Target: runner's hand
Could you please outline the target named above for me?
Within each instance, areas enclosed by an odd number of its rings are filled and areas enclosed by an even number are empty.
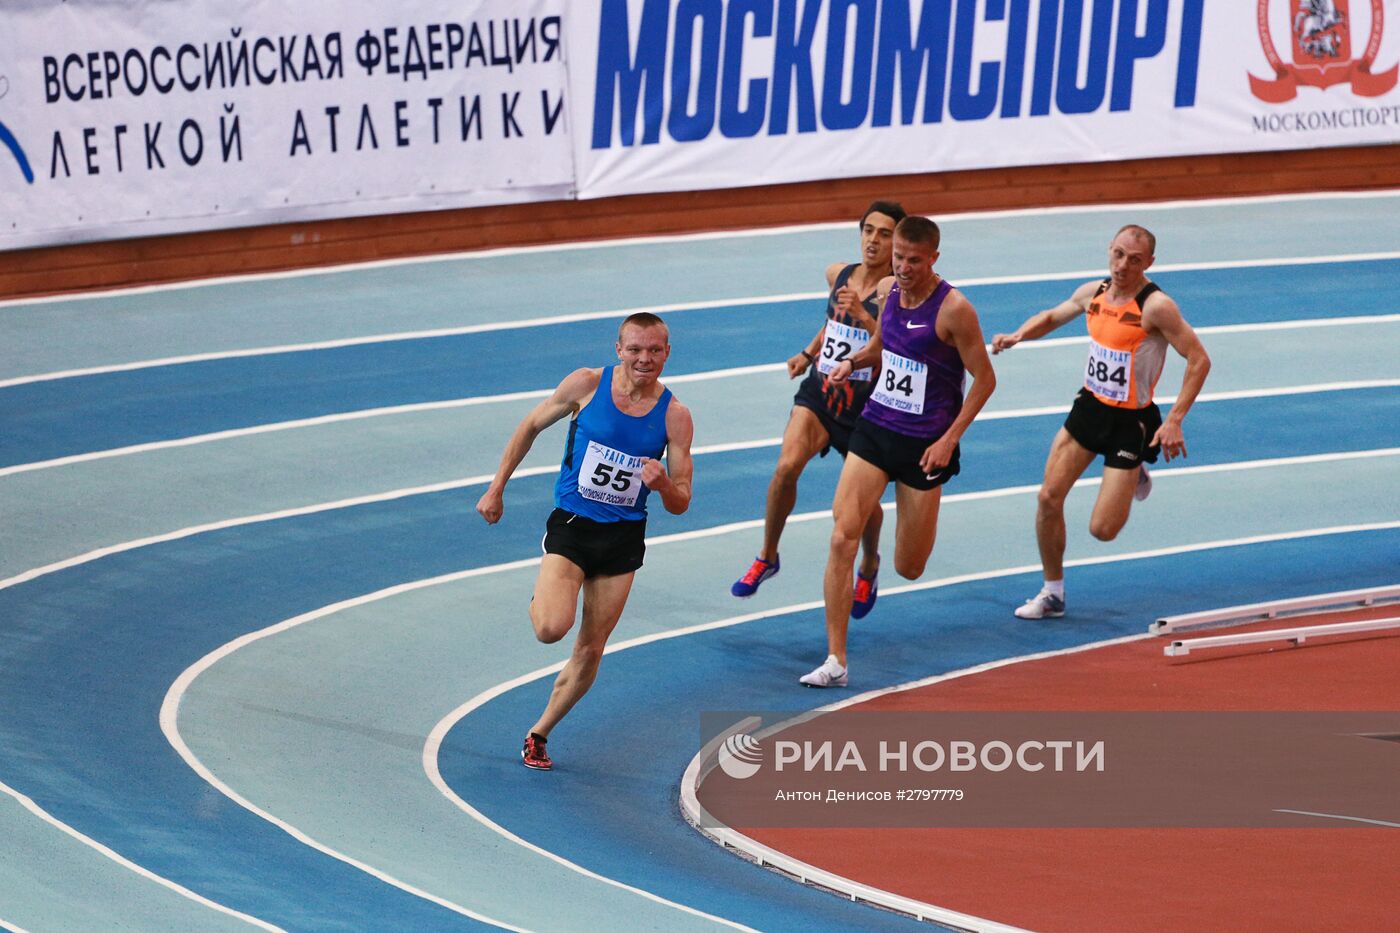
[[[920,460],[920,467],[927,476],[949,465],[953,452],[956,447],[956,442],[945,435],[929,446],[924,452]]]
[[[1170,461],[1176,456],[1187,457],[1187,452],[1183,432],[1180,425],[1171,421],[1166,421],[1154,434],[1149,446],[1160,446],[1166,460]]]
[[[656,490],[670,483],[669,475],[660,461],[650,458],[642,458],[642,467],[641,478],[647,489]]]
[[[805,354],[800,352],[787,360],[787,369],[790,379],[794,379],[802,375],[812,363]]]
[[[828,375],[829,383],[839,385],[845,383],[852,371],[852,366],[849,359],[841,361],[835,365]]]
[[[853,308],[860,306],[859,298],[856,292],[847,285],[843,285],[836,293],[836,310],[844,315],[849,316],[853,313]]]
[[[1005,350],[1010,349],[1018,344],[1021,339],[1014,334],[996,334],[992,340],[991,346],[993,354],[997,354]]]
[[[502,492],[487,488],[489,489],[481,496],[476,505],[476,510],[485,520],[489,524],[494,524],[499,521],[503,513],[503,497]]]
[[[842,286],[837,293],[836,309],[852,324],[872,333],[875,329],[875,319],[867,312],[856,291],[848,286]]]

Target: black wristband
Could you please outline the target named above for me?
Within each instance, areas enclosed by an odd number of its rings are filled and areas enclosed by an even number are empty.
[[[815,357],[806,349],[804,348],[799,352],[808,359],[809,363],[815,363]]]

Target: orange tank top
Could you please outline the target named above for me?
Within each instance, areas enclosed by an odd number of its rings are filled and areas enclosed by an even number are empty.
[[[1084,385],[1100,401],[1111,406],[1130,409],[1141,409],[1152,403],[1154,389],[1163,369],[1167,343],[1164,336],[1146,333],[1142,323],[1142,308],[1149,296],[1160,289],[1150,281],[1132,300],[1120,305],[1109,305],[1104,297],[1111,280],[1105,279],[1094,296],[1086,314],[1090,343]]]

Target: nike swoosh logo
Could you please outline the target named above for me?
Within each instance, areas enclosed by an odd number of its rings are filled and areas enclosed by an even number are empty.
[[[927,324],[915,324],[911,322],[907,322],[906,325],[907,329],[915,329],[924,328],[928,326]]]

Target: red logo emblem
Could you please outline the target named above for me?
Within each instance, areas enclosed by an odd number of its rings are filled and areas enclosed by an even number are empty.
[[[1257,15],[1259,36],[1266,56],[1275,73],[1272,79],[1249,75],[1251,91],[1258,98],[1270,103],[1282,103],[1294,98],[1300,85],[1324,89],[1337,84],[1350,83],[1352,91],[1361,96],[1376,97],[1396,87],[1400,65],[1392,65],[1387,71],[1377,74],[1372,69],[1380,48],[1384,23],[1384,0],[1370,0],[1370,31],[1363,55],[1353,60],[1350,0],[1290,0],[1291,65],[1282,61],[1274,44],[1269,22],[1270,0],[1258,0]]]

